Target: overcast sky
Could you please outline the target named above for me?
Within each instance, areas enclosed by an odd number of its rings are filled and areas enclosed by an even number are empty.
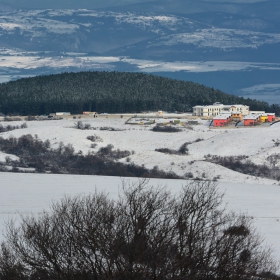
[[[0,0],[0,2],[9,4],[14,6],[17,8],[28,8],[32,9],[45,8],[90,8],[92,9],[97,8],[107,7],[126,4],[138,3],[150,1],[162,1],[160,0],[104,0],[48,0]],[[263,1],[269,1],[267,0],[202,0],[200,1],[223,2],[248,3],[258,2]],[[196,1],[198,0],[193,0]]]
[[[20,8],[52,8],[50,7],[59,8],[81,8],[85,7],[90,8],[96,8],[107,7],[125,4],[135,3],[140,2],[145,2],[149,0],[93,0],[4,0],[0,1]],[[156,1],[158,0],[153,0]]]

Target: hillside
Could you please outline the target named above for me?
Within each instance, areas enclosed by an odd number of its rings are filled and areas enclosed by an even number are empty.
[[[211,104],[217,101],[226,104],[235,104],[239,103],[249,105],[252,110],[263,110],[276,113],[279,116],[280,108],[277,104],[269,106],[268,103],[230,95],[218,90],[195,83],[182,81],[151,75],[140,73],[118,72],[80,72],[78,73],[67,73],[52,75],[27,78],[0,84],[0,96],[1,112],[5,114],[38,115],[61,111],[68,111],[74,114],[82,113],[83,110],[101,112],[114,113],[137,112],[155,110],[190,112],[195,105],[204,105]]]
[[[16,172],[21,170],[29,172],[80,174],[89,175],[134,176],[128,172],[120,172],[123,164],[128,167],[132,164],[152,170],[161,170],[167,173],[175,173],[178,177],[214,180],[227,182],[269,184],[279,183],[280,156],[279,151],[279,131],[280,123],[253,127],[233,126],[218,128],[209,128],[210,121],[198,119],[198,125],[177,125],[172,127],[179,129],[173,132],[164,132],[154,129],[159,123],[172,121],[171,114],[164,114],[165,119],[155,117],[155,123],[147,122],[148,117],[144,118],[148,124],[125,124],[129,117],[124,114],[122,118],[112,116],[108,114],[101,115],[97,118],[90,118],[37,121],[26,121],[26,125],[21,128],[0,133],[0,170]],[[22,121],[8,122],[4,121],[0,123],[5,127],[9,125],[18,126],[22,125]],[[140,170],[141,174],[133,172],[139,178],[147,170]],[[87,128],[77,129],[79,121]],[[190,119],[181,119],[182,124]],[[231,165],[226,165],[227,160],[231,160]],[[168,177],[155,175],[150,177]],[[141,118],[137,117],[138,122],[141,122]],[[184,151],[180,152],[183,146],[185,146]],[[113,162],[119,165],[111,166]],[[276,176],[269,172],[273,170]],[[6,156],[11,157],[7,161]],[[260,172],[265,168],[266,172]],[[178,117],[183,115],[178,113]]]

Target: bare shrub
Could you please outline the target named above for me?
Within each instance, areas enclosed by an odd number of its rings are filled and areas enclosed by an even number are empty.
[[[83,125],[82,121],[77,121],[79,122],[75,123],[75,128],[80,129],[84,130],[82,129],[84,129],[84,125]]]
[[[251,219],[245,216],[226,212],[222,205],[223,196],[217,192],[216,186],[211,182],[194,182],[183,186],[181,192],[174,197],[164,188],[147,185],[146,180],[133,184],[124,184],[117,200],[110,199],[106,194],[96,192],[89,196],[66,197],[59,202],[53,203],[49,212],[44,212],[38,216],[29,216],[22,218],[21,224],[17,227],[12,221],[8,224],[5,241],[1,244],[0,255],[0,279],[103,279],[157,279],[223,279],[227,280],[276,279],[277,264],[273,259],[269,248],[262,247],[262,241],[251,223]]]
[[[180,148],[179,147],[178,154],[186,155],[188,153],[188,149],[187,146],[192,143],[189,142],[184,143]]]
[[[27,123],[24,123],[20,125],[20,128],[27,128]]]
[[[85,124],[84,125],[82,121],[78,121],[77,124],[76,122],[74,127],[77,129],[85,130],[89,130],[91,129],[91,125],[87,123]]]
[[[273,154],[269,156],[265,159],[269,162],[269,163],[272,168],[275,168],[278,163],[279,163],[280,159],[280,154]]]
[[[115,128],[111,127],[101,127],[98,129],[102,130],[113,131],[123,131],[124,129]]]
[[[177,154],[177,151],[172,149],[166,148],[158,148],[160,149],[155,149],[155,151],[167,154]]]
[[[183,144],[182,144],[178,150],[171,149],[167,148],[161,148],[155,149],[155,151],[167,154],[182,155],[187,155],[189,150],[187,146],[193,142],[187,142]]]
[[[187,172],[185,175],[186,178],[193,178],[194,176],[192,172]]]
[[[108,144],[106,147],[102,147],[98,150],[97,155],[104,158],[112,160],[115,159],[119,159],[127,157],[131,155],[131,152],[127,150],[124,150],[122,151],[118,149],[117,150],[113,150],[114,146],[112,144]]]
[[[274,140],[276,139],[271,140],[274,142],[274,146],[278,147],[280,144],[280,140],[278,139]]]
[[[91,125],[87,123],[84,125],[84,129],[87,130],[91,129]]]
[[[93,142],[102,142],[103,141],[101,137],[100,137],[95,134],[96,135],[87,136],[87,139]]]
[[[177,132],[181,132],[182,130],[174,126],[165,126],[157,125],[155,126],[151,129],[151,130],[155,132],[165,132],[170,133]]]
[[[18,125],[16,126],[11,125],[3,126],[1,123],[0,126],[0,133],[14,130],[19,129],[27,128],[27,124],[25,123],[21,124],[19,127]]]
[[[126,159],[126,162],[130,162],[131,160],[130,156],[129,158],[128,156]]]

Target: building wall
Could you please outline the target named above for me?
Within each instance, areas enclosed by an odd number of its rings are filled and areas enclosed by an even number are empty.
[[[244,126],[254,126],[255,124],[255,120],[253,119],[247,119],[245,120],[244,121]]]
[[[241,115],[248,115],[249,113],[249,106],[243,105],[236,106],[230,105],[226,105],[220,104],[218,105],[198,106],[193,107],[193,115],[196,116],[202,116],[206,117],[211,116],[215,116],[219,115],[222,111],[226,111],[225,110],[230,112],[233,111],[239,111],[243,114]]]
[[[213,123],[214,127],[218,127],[223,126],[227,123],[227,120],[223,120],[219,119],[220,120],[214,120]]]
[[[273,115],[268,115],[268,122],[272,122],[275,121],[275,116]]]
[[[268,121],[268,116],[264,116],[266,115],[262,116],[261,117],[261,122],[263,122],[263,123]]]
[[[238,114],[232,114],[231,116],[233,120],[242,121],[243,117],[242,118],[242,113]]]

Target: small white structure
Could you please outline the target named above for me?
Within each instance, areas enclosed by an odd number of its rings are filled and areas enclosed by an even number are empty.
[[[201,105],[195,106],[193,108],[193,115],[196,116],[213,117],[221,114],[222,113],[230,113],[235,112],[237,111],[242,113],[242,115],[248,115],[249,113],[249,106],[245,105],[238,104],[236,105],[225,105],[218,102],[212,105],[200,106]]]
[[[69,112],[56,112],[55,115],[58,116],[68,116],[72,114]]]

